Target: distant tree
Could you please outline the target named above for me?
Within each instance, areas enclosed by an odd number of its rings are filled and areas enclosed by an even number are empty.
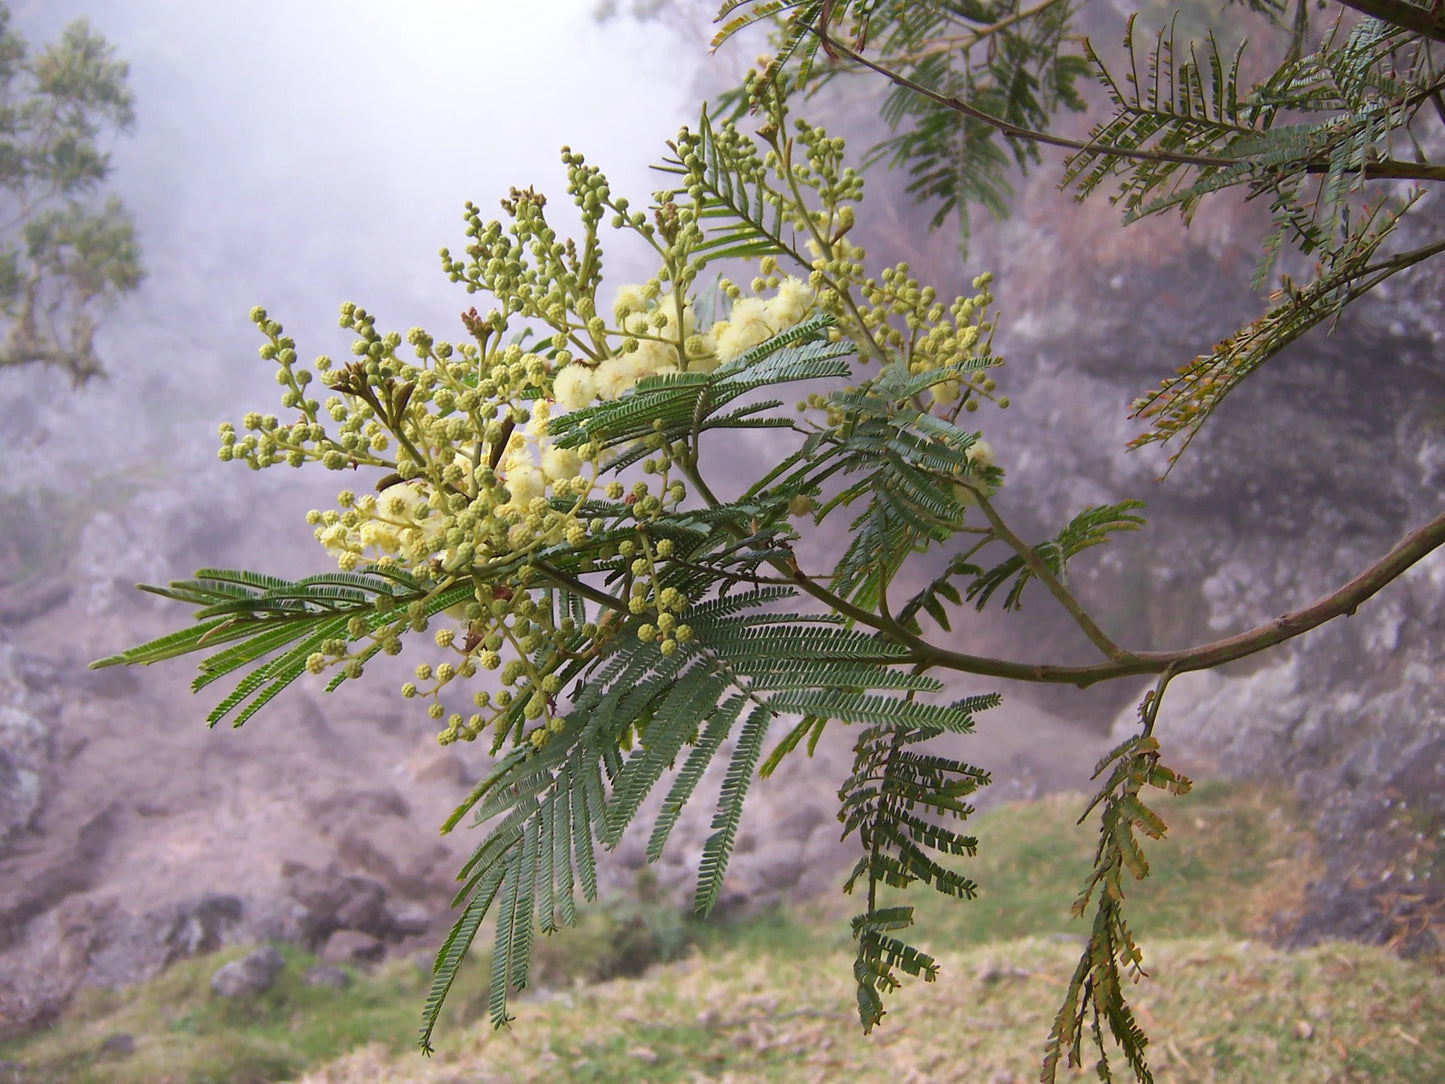
[[[133,95],[127,83],[128,66],[83,18],[66,26],[58,41],[35,53],[11,28],[11,10],[0,3],[0,311],[9,327],[0,343],[0,366],[45,365],[63,369],[76,387],[105,372],[92,342],[100,313],[141,282],[142,272],[133,222],[118,198],[102,194],[111,164],[101,145],[106,135],[127,130],[134,123]]]
[[[775,56],[717,113],[670,141],[651,206],[636,208],[575,151],[562,151],[581,234],[560,238],[537,191],[512,189],[497,221],[468,206],[466,251],[442,256],[446,275],[488,301],[462,315],[458,341],[378,330],[373,314],[343,305],[352,358],[300,367],[295,343],[263,309],[253,311],[287,416],[254,412],[221,428],[220,457],[256,468],[317,462],[357,486],[309,517],[336,567],[298,581],[214,568],[152,591],[198,607],[193,625],[96,664],[143,663],[204,652],[196,688],[239,677],[209,719],[243,722],[305,672],[355,680],[370,659],[423,638],[435,653],[400,690],[439,722],[442,743],[486,737],[500,758],[452,817],[490,825],[462,872],[461,915],[438,955],[421,1038],[427,1045],[442,1002],[484,919],[494,919],[491,1018],[504,1024],[511,990],[526,985],[532,939],[573,922],[576,894],[596,895],[596,845],[614,846],[657,786],[666,789],[646,852],[655,861],[713,758],[728,762],[699,865],[696,905],[705,914],[718,898],[751,782],[840,724],[855,738],[853,771],[840,784],[839,820],[861,853],[847,886],[867,899],[853,925],[859,1020],[870,1031],[906,975],[934,979],[938,964],[912,942],[913,909],[900,891],[918,883],[962,900],[976,893],[966,867],[977,841],[955,830],[989,774],[920,742],[968,730],[997,695],[944,700],[937,671],[1073,686],[1152,676],[1135,732],[1096,765],[1097,844],[1075,911],[1090,918],[1087,942],[1045,1045],[1044,1080],[1098,1048],[1103,1080],[1114,1048],[1146,1082],[1145,1036],[1125,999],[1143,958],[1124,913],[1131,882],[1149,874],[1143,844],[1166,833],[1154,799],[1191,785],[1167,766],[1154,725],[1172,678],[1263,653],[1357,608],[1445,541],[1445,513],[1430,519],[1334,593],[1256,628],[1173,651],[1124,646],[1099,625],[1070,587],[1069,563],[1142,522],[1137,501],[1081,509],[1049,537],[1031,543],[1008,524],[1004,462],[977,427],[1009,402],[997,385],[991,276],[978,274],[966,296],[943,296],[904,266],[872,268],[852,229],[869,208],[842,141],[794,114],[807,92],[849,70],[883,75],[894,85],[884,116],[898,126],[884,153],[944,215],[977,204],[1005,211],[1009,169],[1037,166],[1043,144],[1071,151],[1064,177],[1084,195],[1112,185],[1127,219],[1194,208],[1230,187],[1267,200],[1274,213],[1258,275],[1269,280],[1285,245],[1319,261],[1304,282],[1282,277],[1264,312],[1135,402],[1144,441],[1184,445],[1233,389],[1300,336],[1391,277],[1445,252],[1445,240],[1395,230],[1445,175],[1438,158],[1445,86],[1441,8],[1378,0],[1316,32],[1306,4],[1251,3],[1289,36],[1259,81],[1210,35],[1192,47],[1161,31],[1113,70],[1074,32],[1066,0],[726,2],[724,36],[772,16]],[[1085,665],[957,651],[950,629],[993,602],[1011,611],[1034,583],[1066,612],[1093,653]],[[650,280],[603,291],[603,240],[617,234],[650,247],[659,262]],[[1048,131],[1058,108],[1086,108],[1086,79],[1107,92],[1091,134],[1075,140]],[[739,481],[737,447],[761,428],[775,435],[780,460]],[[805,543],[822,531],[847,540],[831,568]]]

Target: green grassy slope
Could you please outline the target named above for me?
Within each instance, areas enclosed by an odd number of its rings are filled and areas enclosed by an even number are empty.
[[[581,928],[541,942],[538,990],[520,999],[513,1028],[496,1034],[485,1025],[482,960],[453,995],[438,1057],[424,1061],[410,1047],[427,978],[414,963],[398,962],[340,992],[301,983],[309,958],[293,951],[278,986],[254,1001],[236,1004],[211,996],[206,980],[226,956],[184,962],[143,988],[116,994],[90,990],[53,1030],[0,1048],[19,1081],[66,1080],[112,1084],[301,1080],[314,1084],[492,1081],[963,1081],[989,1084],[1036,1079],[1040,1046],[1076,958],[1079,936],[1067,908],[1084,876],[1089,830],[1073,825],[1080,799],[1057,797],[992,811],[976,820],[981,852],[968,868],[983,886],[979,900],[956,907],[918,892],[922,945],[936,952],[944,969],[936,985],[913,983],[892,1000],[882,1026],[864,1039],[854,1017],[845,898],[727,928],[699,930],[660,908],[619,904],[590,911]],[[1297,954],[1272,950],[1263,938],[1287,920],[1314,868],[1309,839],[1280,800],[1206,785],[1184,800],[1160,804],[1172,827],[1169,840],[1150,849],[1155,875],[1136,892],[1134,911],[1150,977],[1133,992],[1160,1082],[1415,1081],[1445,1080],[1445,981],[1438,961],[1400,961],[1379,948],[1338,944]],[[134,1037],[132,1054],[106,1054],[101,1044],[117,1033]]]

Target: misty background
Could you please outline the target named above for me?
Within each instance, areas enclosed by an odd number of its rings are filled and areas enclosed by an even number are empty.
[[[606,170],[617,189],[644,199],[657,184],[646,169],[679,124],[696,113],[692,84],[703,55],[680,47],[676,32],[657,22],[595,21],[592,0],[523,5],[482,2],[268,2],[233,4],[32,0],[14,5],[14,28],[35,47],[55,39],[66,23],[84,16],[128,64],[138,109],[134,131],[113,140],[111,186],[135,216],[147,279],[103,324],[97,340],[111,379],[72,396],[58,373],[9,373],[0,384],[0,453],[10,487],[62,483],[77,472],[118,471],[160,456],[176,472],[214,471],[214,425],[273,403],[277,392],[247,313],[259,303],[284,324],[303,358],[348,352],[350,334],[336,328],[337,306],[347,299],[369,308],[386,328],[426,327],[444,338],[459,334],[458,314],[473,303],[439,271],[438,248],[462,246],[462,206],[471,199],[489,218],[512,185],[560,195],[547,208],[561,230],[571,224],[558,148],[569,142]]]

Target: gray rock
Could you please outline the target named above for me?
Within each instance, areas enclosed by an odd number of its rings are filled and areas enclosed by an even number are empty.
[[[228,894],[210,893],[189,899],[176,901],[139,916],[119,916],[101,927],[90,950],[87,981],[94,985],[118,989],[148,979],[180,959],[213,952],[220,948],[242,920],[245,908],[240,897]]]
[[[300,923],[305,944],[313,949],[323,944],[334,931],[341,929],[355,930],[377,937],[385,937],[391,933],[384,886],[369,878],[346,874],[334,867],[319,871],[295,862],[283,865],[283,877],[290,895],[307,910]]]
[[[31,919],[54,907],[68,897],[91,888],[99,876],[101,860],[110,846],[117,829],[118,807],[112,804],[73,829],[53,830],[44,837],[45,861],[40,864],[28,863],[24,877],[17,877],[10,869],[28,856],[16,854],[0,860],[0,951],[12,944]]]
[[[342,833],[336,843],[336,854],[341,863],[361,871],[393,892],[418,900],[451,895],[452,855],[439,843],[424,845],[417,839],[415,825],[399,818],[365,822]]]
[[[60,687],[58,671],[50,661],[24,652],[9,644],[0,644],[0,857],[13,847],[21,834],[33,828],[43,802],[48,767],[54,754],[54,739],[49,721],[55,717],[57,691]]]
[[[48,729],[37,717],[19,708],[6,704],[0,704],[0,855],[6,851],[14,837],[32,827],[42,800],[42,776],[50,757],[50,743]]]
[[[744,869],[738,871],[752,887],[754,895],[775,898],[796,884],[803,872],[802,843],[784,839],[774,839],[762,844],[753,854],[749,855]]]
[[[466,764],[453,752],[429,742],[410,757],[407,764],[408,772],[413,781],[423,783],[437,783],[453,786],[459,786],[465,783],[467,775]]]
[[[772,828],[771,835],[777,838],[801,841],[808,839],[815,829],[831,820],[831,816],[816,805],[809,804],[800,806],[780,818]]]
[[[266,946],[221,967],[212,976],[210,983],[212,991],[219,996],[230,998],[252,997],[268,989],[285,966],[284,958],[274,946]]]
[[[14,626],[23,624],[64,604],[73,592],[73,585],[66,577],[52,575],[38,577],[21,583],[0,585],[0,626]]]
[[[433,927],[433,913],[424,905],[414,902],[389,903],[386,908],[386,919],[392,935],[398,937],[418,936],[426,933]]]
[[[395,817],[405,818],[410,814],[410,809],[405,799],[391,787],[339,791],[308,805],[309,812],[318,820],[331,820],[343,818],[349,821],[364,818]]]
[[[331,933],[320,955],[323,961],[330,964],[373,962],[381,960],[385,954],[385,943],[380,939],[355,930],[344,929]]]
[[[339,990],[348,988],[353,981],[351,975],[340,967],[323,964],[318,964],[307,969],[302,980],[305,985],[316,986],[323,986]]]

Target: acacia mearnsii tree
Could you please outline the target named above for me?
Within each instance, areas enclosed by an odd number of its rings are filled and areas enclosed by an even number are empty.
[[[460,876],[457,922],[438,952],[420,1041],[428,1049],[440,1006],[485,917],[496,920],[489,1010],[497,1026],[508,1020],[508,992],[526,985],[532,940],[572,923],[577,898],[596,894],[596,848],[615,844],[655,787],[666,789],[646,850],[656,860],[710,761],[725,754],[724,779],[699,867],[695,906],[704,915],[716,902],[750,786],[832,727],[849,727],[856,760],[840,787],[839,819],[860,850],[847,886],[866,901],[852,923],[859,1020],[869,1032],[906,976],[935,977],[936,961],[912,941],[911,884],[967,901],[975,840],[957,829],[988,774],[926,744],[945,732],[966,733],[999,696],[941,697],[940,672],[1075,686],[1149,675],[1136,732],[1096,765],[1097,845],[1074,911],[1089,918],[1086,943],[1046,1041],[1043,1080],[1097,1045],[1104,1079],[1114,1051],[1146,1082],[1145,1038],[1124,996],[1142,957],[1124,914],[1129,882],[1149,873],[1141,842],[1166,833],[1152,795],[1188,790],[1153,732],[1172,678],[1265,652],[1358,607],[1445,540],[1445,513],[1430,519],[1329,596],[1258,628],[1174,651],[1117,643],[1069,589],[1065,566],[1118,532],[1143,528],[1138,501],[1083,508],[1049,537],[1030,542],[1010,525],[1002,460],[985,438],[1000,392],[991,276],[980,273],[966,296],[944,297],[904,265],[877,269],[849,232],[867,208],[863,179],[841,141],[801,116],[810,96],[849,76],[886,81],[892,136],[878,149],[942,219],[977,204],[1003,212],[1011,170],[1039,168],[1043,146],[1064,149],[1063,185],[1117,201],[1125,220],[1180,213],[1233,189],[1271,206],[1256,281],[1275,284],[1263,312],[1135,401],[1141,443],[1165,443],[1177,457],[1233,389],[1294,341],[1388,279],[1438,255],[1445,239],[1404,247],[1397,227],[1440,180],[1442,11],[1392,0],[1329,8],[1254,0],[1249,7],[1277,24],[1286,43],[1267,64],[1203,38],[1129,32],[1121,65],[1110,65],[1073,28],[1077,5],[1062,0],[877,3],[872,0],[728,1],[718,39],[770,29],[771,59],[662,150],[663,190],[635,206],[576,150],[561,152],[581,231],[559,236],[542,192],[512,189],[497,220],[468,205],[464,249],[441,254],[444,274],[476,298],[453,339],[383,330],[362,306],[341,306],[352,354],[302,368],[293,341],[264,309],[252,313],[282,388],[281,415],[255,412],[221,428],[221,459],[348,471],[335,507],[309,514],[331,567],[296,581],[219,568],[148,590],[196,607],[190,626],[96,664],[143,663],[201,653],[197,688],[234,681],[208,718],[242,723],[303,674],[327,675],[330,690],[410,642],[423,657],[400,695],[423,703],[445,742],[485,739],[499,759],[447,822],[486,825]],[[1081,665],[970,654],[951,646],[950,628],[993,603],[1012,610],[1031,584],[1065,611],[1097,657]],[[657,272],[643,283],[604,282],[604,238],[636,237],[655,255]],[[721,468],[729,448],[762,432],[782,451],[766,472],[741,482]],[[812,567],[805,543],[819,532],[846,533],[847,545],[832,567]],[[1056,134],[1059,111],[1098,110],[1081,138]],[[1279,277],[1276,259],[1290,248],[1314,261],[1307,277]],[[925,556],[931,573],[920,591],[899,590]]]
[[[12,29],[9,6],[0,3],[0,312],[7,326],[0,344],[0,366],[51,366],[63,371],[76,387],[105,372],[93,345],[99,316],[123,294],[136,288],[142,275],[132,219],[118,198],[102,192],[111,167],[103,142],[133,125],[133,95],[127,83],[128,67],[84,19],[66,25],[58,40],[35,51]]]

